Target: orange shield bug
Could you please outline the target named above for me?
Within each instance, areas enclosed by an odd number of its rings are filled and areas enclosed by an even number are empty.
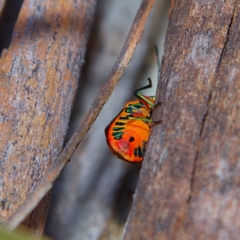
[[[150,78],[148,78],[149,84],[139,89],[135,90],[134,95],[139,99],[128,102],[120,112],[111,122],[105,129],[106,140],[109,147],[113,154],[123,160],[130,162],[142,162],[145,148],[145,145],[148,140],[150,131],[150,127],[155,98],[154,96],[145,96],[138,92],[152,87],[152,82]]]
[[[152,121],[152,113],[154,106],[155,96],[147,96],[140,93],[140,91],[151,88],[152,86],[152,82],[150,78],[148,78],[149,84],[134,91],[134,95],[139,99],[128,102],[120,112],[110,123],[105,129],[106,140],[110,150],[119,158],[128,162],[142,162],[145,149],[145,146],[148,140],[150,132],[150,125]],[[158,67],[160,70],[160,64],[158,50],[155,44],[155,48],[157,59]]]

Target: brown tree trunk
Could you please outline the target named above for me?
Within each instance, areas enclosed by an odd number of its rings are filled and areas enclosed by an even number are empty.
[[[146,155],[144,160],[136,193],[127,226],[124,239],[237,239],[240,235],[240,193],[239,189],[240,181],[240,139],[239,135],[240,123],[240,0],[216,1],[205,1],[176,0],[170,19],[165,46],[165,54],[161,69],[160,83],[158,87],[157,98],[158,103],[154,117],[155,122],[162,119],[162,123],[156,123],[152,129],[152,135],[148,143]]]
[[[23,203],[30,192],[34,191],[35,186],[43,176],[51,164],[61,151],[68,124],[71,109],[76,89],[81,66],[84,61],[86,43],[95,8],[95,1],[55,1],[41,1],[25,0],[14,30],[12,42],[8,50],[3,51],[0,60],[0,134],[1,138],[0,145],[0,222],[4,223]],[[43,229],[49,202],[47,196],[42,202],[24,224],[33,227],[40,236]]]

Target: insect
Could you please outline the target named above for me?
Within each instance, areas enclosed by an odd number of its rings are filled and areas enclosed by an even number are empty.
[[[141,94],[140,91],[147,89],[152,87],[152,82],[150,78],[148,78],[149,84],[134,91],[134,95],[139,99],[128,102],[120,112],[111,122],[105,129],[106,140],[109,147],[113,154],[123,160],[130,162],[142,162],[145,149],[145,145],[148,140],[150,131],[150,127],[155,98],[155,96],[146,96]]]

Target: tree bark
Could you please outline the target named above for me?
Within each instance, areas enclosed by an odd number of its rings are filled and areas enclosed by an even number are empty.
[[[240,0],[214,1],[204,1],[176,0],[170,19],[165,45],[165,54],[162,65],[156,100],[157,106],[154,115],[154,122],[152,132],[148,145],[131,211],[126,229],[124,239],[236,239],[240,234],[240,193],[239,189],[240,179],[240,154],[239,150],[240,140],[239,136],[240,124],[240,43],[240,5]],[[160,119],[162,123],[157,123]]]
[[[95,7],[95,1],[93,0],[87,2],[83,1],[40,1],[26,0],[23,4],[19,17],[14,30],[12,42],[8,50],[4,50],[0,59],[0,133],[1,138],[0,145],[1,152],[0,163],[0,222],[4,223],[24,202],[29,194],[34,190],[35,186],[44,175],[51,164],[61,151],[68,124],[72,104],[76,90],[81,66],[82,66],[86,47],[86,43]],[[39,211],[32,213],[25,225],[33,226],[40,235],[44,226],[49,200],[43,199],[44,204],[38,206]]]
[[[132,59],[111,97],[92,126],[73,156],[61,174],[54,186],[46,233],[54,239],[72,240],[99,239],[105,240],[122,239],[124,226],[132,201],[132,196],[135,191],[138,175],[141,165],[124,163],[111,153],[106,144],[104,133],[104,129],[107,125],[130,99],[134,99],[133,93],[136,88],[146,85],[148,77],[152,77],[153,87],[150,92],[143,91],[148,95],[155,95],[157,83],[157,64],[154,43],[158,45],[160,52],[162,52],[164,37],[157,38],[166,32],[167,22],[168,4],[161,1],[156,1],[147,20],[141,42],[137,47]],[[130,9],[128,0],[113,1],[109,4],[108,0],[99,0],[97,6],[94,21],[95,28],[91,29],[92,35],[90,35],[86,60],[80,80],[83,84],[77,95],[76,106],[73,120],[77,125],[84,116],[98,91],[99,87],[103,85],[107,78],[110,70],[118,57],[140,4],[140,0],[132,0]],[[122,14],[111,14],[116,11]]]

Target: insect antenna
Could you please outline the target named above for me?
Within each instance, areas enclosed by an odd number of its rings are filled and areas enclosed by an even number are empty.
[[[148,98],[140,93],[138,92],[146,89],[152,88],[152,82],[151,78],[146,79],[149,81],[149,84],[134,91],[134,94],[148,109],[150,105],[152,108],[154,105]]]
[[[152,82],[151,78],[146,79],[149,81],[149,84],[134,91],[134,94],[137,98],[139,96],[139,92],[146,89],[152,88]]]
[[[141,91],[147,89],[152,88],[152,82],[151,78],[148,78],[149,84],[134,91],[134,95],[148,108],[150,107],[148,106],[154,107],[154,104],[147,97],[139,93]],[[156,44],[154,44],[154,46],[157,58],[158,68],[159,70],[160,68],[160,62],[158,49]]]

